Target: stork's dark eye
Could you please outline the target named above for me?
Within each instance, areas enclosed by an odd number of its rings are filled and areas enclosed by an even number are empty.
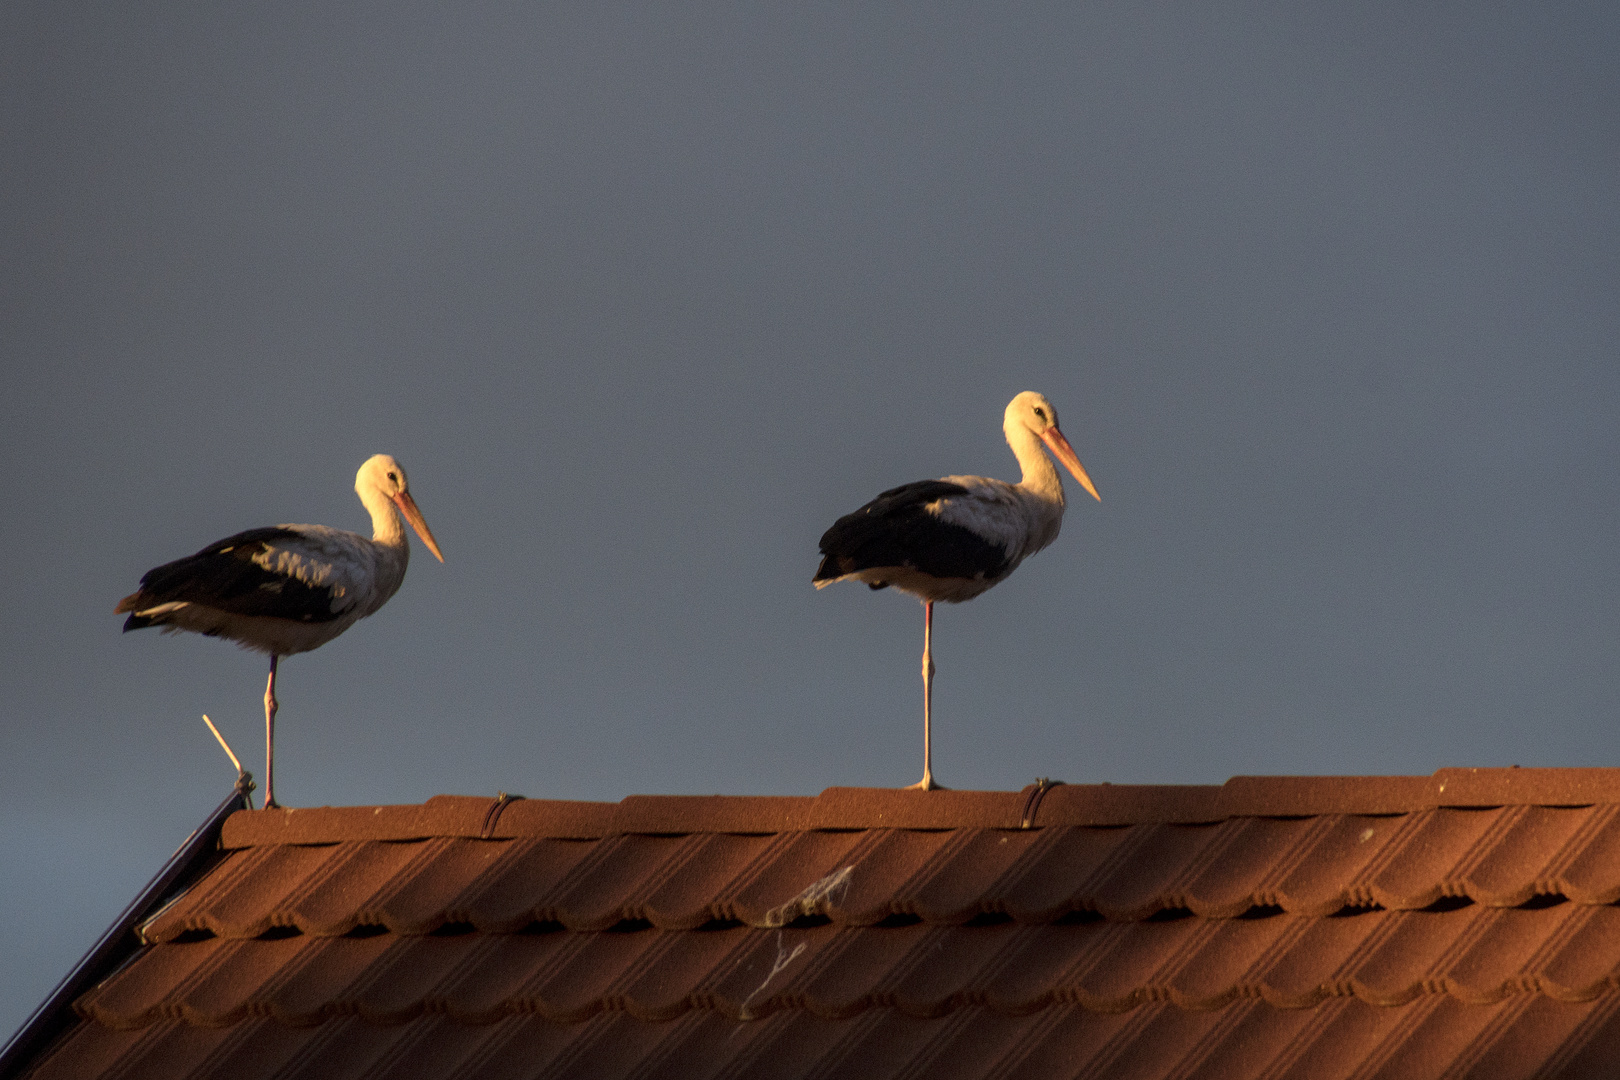
[[[1043,408],[1037,407],[1034,410],[1035,414],[1042,419],[1046,419],[1046,414]]]
[[[389,472],[387,475],[388,479],[392,481],[397,482],[398,478],[397,474],[393,472]]]

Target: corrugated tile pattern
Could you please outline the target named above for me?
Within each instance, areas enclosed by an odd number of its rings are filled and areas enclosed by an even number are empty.
[[[970,1003],[1004,1015],[1022,1015],[1061,1001],[1104,1012],[1125,1011],[1150,1001],[1169,1001],[1184,1009],[1211,1010],[1248,997],[1285,1009],[1309,1008],[1333,997],[1352,996],[1376,1005],[1398,1005],[1432,993],[1479,1005],[1530,992],[1575,1003],[1613,992],[1620,983],[1620,909],[1563,903],[1543,908],[1487,908],[1476,904],[1457,911],[1374,911],[1330,919],[1290,916],[1034,925],[843,927],[832,925],[764,931],[748,927],[668,932],[651,929],[575,933],[556,927],[515,934],[398,935],[209,939],[159,948],[80,999],[81,1013],[112,1028],[142,1027],[168,1018],[219,1027],[261,1014],[295,1025],[317,1024],[330,1015],[357,1015],[378,1024],[397,1024],[431,1012],[475,1025],[530,1012],[558,1022],[580,1021],[609,1008],[649,1021],[670,1020],[696,1008],[742,1019],[792,1007],[835,1019],[883,1004],[917,1017],[938,1017]]]
[[[209,872],[143,927],[146,949],[77,1002],[82,1021],[41,1064],[34,1077],[602,1078],[663,1077],[1550,1078],[1620,1075],[1620,800],[1580,806],[1523,802],[1463,809],[1428,805],[1441,782],[1387,777],[1364,799],[1342,781],[1324,796],[1328,806],[1386,805],[1405,789],[1425,803],[1401,812],[1231,816],[1207,822],[1154,811],[1143,788],[1127,793],[1145,823],[1017,825],[1046,808],[1040,790],[937,805],[888,804],[874,826],[850,827],[859,793],[838,793],[839,828],[776,828],[812,819],[817,800],[640,801],[622,814],[594,803],[530,808],[511,821],[489,800],[436,801],[423,808],[299,812],[299,820],[243,817]],[[1473,792],[1525,789],[1525,779],[1467,773],[1454,783]],[[1258,778],[1225,797],[1265,811]],[[1281,786],[1290,813],[1312,797],[1298,781]],[[1584,769],[1567,787],[1588,792],[1608,781]],[[671,832],[671,819],[725,827]],[[294,829],[318,842],[274,842]],[[1076,790],[1060,820],[1091,796]]]
[[[561,1024],[533,1015],[511,1015],[488,1025],[469,1025],[435,1014],[407,1024],[381,1025],[342,1015],[310,1029],[289,1026],[272,1017],[255,1017],[221,1029],[176,1022],[71,1037],[34,1075],[39,1080],[223,1078],[250,1080],[453,1077],[457,1080],[652,1080],[840,1080],[868,1077],[944,1080],[1047,1078],[1058,1080],[1430,1080],[1611,1080],[1620,1057],[1620,1019],[1614,997],[1568,1005],[1522,995],[1483,1007],[1435,996],[1388,1008],[1344,998],[1312,1010],[1277,1010],[1262,1002],[1242,1001],[1214,1011],[1191,1011],[1160,1001],[1123,1013],[1098,1013],[1067,1003],[1012,1018],[970,1006],[938,1018],[919,1018],[883,1006],[848,1020],[823,1018],[806,1011],[781,1011],[752,1022],[694,1010],[673,1021],[647,1023],[622,1012],[601,1012],[580,1023]]]
[[[644,920],[663,930],[692,929],[717,920],[770,928],[804,911],[785,909],[816,880],[844,875],[813,907],[839,925],[868,926],[900,914],[947,926],[992,913],[1035,925],[1080,912],[1126,922],[1180,909],[1213,920],[1272,906],[1292,915],[1326,916],[1348,907],[1425,908],[1447,898],[1465,898],[1489,907],[1516,907],[1546,895],[1585,905],[1607,905],[1620,898],[1620,804],[1584,808],[1504,807],[1486,810],[1434,810],[1395,816],[1328,815],[1301,819],[1238,818],[1211,825],[1151,825],[1099,828],[814,831],[759,835],[614,836],[596,840],[445,838],[246,848],[228,852],[222,866],[145,928],[147,940],[162,942],[196,930],[231,938],[254,937],[278,926],[329,937],[369,924],[400,934],[426,934],[447,923],[467,923],[484,933],[509,933],[535,922],[556,922],[573,931],[602,930],[628,920]]]

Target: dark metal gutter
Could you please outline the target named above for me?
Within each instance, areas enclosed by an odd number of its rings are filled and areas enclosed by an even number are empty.
[[[87,990],[111,974],[143,946],[137,928],[195,878],[197,872],[217,850],[221,826],[230,814],[249,807],[248,792],[254,788],[250,774],[241,774],[232,792],[189,837],[48,997],[0,1050],[0,1080],[12,1080],[25,1072],[45,1048],[77,1019],[70,1006]]]

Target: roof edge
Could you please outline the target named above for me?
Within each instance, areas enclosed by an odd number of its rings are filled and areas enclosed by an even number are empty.
[[[220,849],[218,842],[224,823],[248,806],[248,794],[253,786],[250,773],[241,772],[233,790],[191,834],[105,932],[0,1049],[0,1080],[22,1075],[32,1067],[39,1055],[78,1018],[71,1009],[74,1001],[91,986],[105,978],[143,944],[137,929],[153,912],[190,884],[201,866]]]
[[[1620,768],[1442,768],[1431,776],[1237,776],[1220,785],[1140,785],[1036,783],[1018,792],[940,791],[832,787],[815,796],[630,796],[617,803],[473,796],[437,796],[420,805],[254,810],[233,812],[224,822],[220,843],[226,849],[366,840],[399,841],[433,837],[591,839],[623,834],[768,833],[811,830],[1000,828],[1013,829],[1056,825],[1107,826],[1210,823],[1238,817],[1304,817],[1328,814],[1390,815],[1440,808],[1470,809],[1512,805],[1558,807],[1620,802]]]

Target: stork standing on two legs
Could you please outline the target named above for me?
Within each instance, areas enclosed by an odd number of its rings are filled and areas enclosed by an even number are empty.
[[[1059,534],[1065,503],[1062,481],[1043,447],[1066,466],[1091,496],[1101,498],[1059,425],[1056,410],[1042,394],[1026,391],[1016,396],[1005,409],[1003,431],[1023,471],[1018,485],[979,476],[953,476],[911,483],[886,491],[861,508],[839,519],[820,539],[822,559],[812,583],[819,589],[838,581],[859,580],[875,590],[891,586],[921,599],[925,609],[925,640],[922,664],[924,687],[924,774],[916,789],[936,789],[931,766],[931,686],[935,668],[931,653],[932,608],[936,601],[956,603],[975,598],[1009,576],[1025,558],[1049,545]]]
[[[270,671],[264,698],[266,729],[265,808],[274,807],[273,752],[276,671],[280,657],[316,649],[382,607],[400,587],[407,569],[409,549],[402,522],[407,520],[440,563],[444,557],[409,492],[405,471],[393,457],[381,454],[369,458],[356,474],[355,489],[373,521],[372,538],[320,525],[291,524],[248,530],[221,540],[188,557],[154,568],[141,578],[141,589],[120,601],[114,612],[129,613],[124,632],[157,625],[167,632],[184,630],[227,639],[270,656]]]

